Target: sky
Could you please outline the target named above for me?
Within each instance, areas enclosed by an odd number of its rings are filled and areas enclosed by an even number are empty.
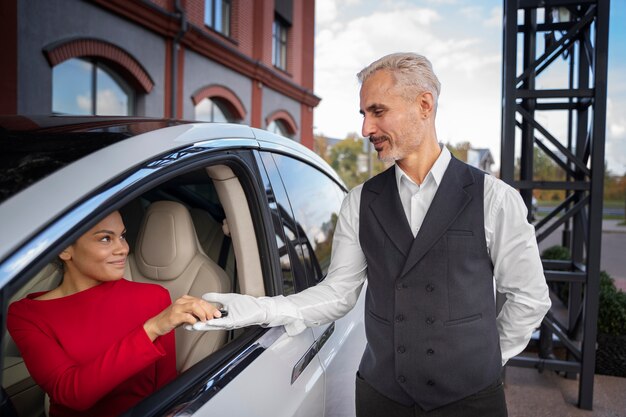
[[[503,0],[316,0],[315,69],[315,93],[323,99],[314,112],[314,133],[334,138],[345,138],[351,131],[360,134],[362,117],[359,113],[359,86],[355,74],[365,66],[386,54],[396,52],[416,52],[429,58],[442,85],[437,114],[437,134],[440,142],[456,144],[467,140],[476,148],[490,148],[496,162],[496,170],[500,163],[501,119],[502,26]],[[626,0],[612,0],[610,12],[608,90],[605,151],[608,168],[614,175],[626,174],[626,66]],[[566,112],[545,112],[536,116],[556,137],[565,137]],[[567,72],[560,72],[559,65],[566,65],[555,61],[555,67],[537,79],[537,88],[566,88]]]

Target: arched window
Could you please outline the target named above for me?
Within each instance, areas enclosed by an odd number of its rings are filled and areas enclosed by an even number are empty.
[[[231,111],[229,111],[228,106],[221,99],[214,97],[210,98],[208,97],[201,100],[195,107],[195,119],[199,121],[203,121],[227,123],[234,123],[241,122],[239,118],[235,117]]]
[[[267,130],[271,132],[285,137],[289,137],[289,138],[293,137],[286,125],[287,124],[280,119],[276,119],[278,120],[274,120],[268,125]]]
[[[59,113],[81,115],[131,115],[135,97],[133,89],[118,75],[103,62],[94,59],[74,58],[62,62],[53,67],[52,113]]]
[[[297,125],[294,119],[288,111],[282,110],[278,110],[269,115],[265,120],[266,124],[266,130],[288,138],[294,138],[298,130]]]
[[[234,92],[226,87],[214,84],[200,88],[193,94],[191,98],[194,105],[194,118],[199,121],[241,123],[245,118],[246,112],[242,102]]]

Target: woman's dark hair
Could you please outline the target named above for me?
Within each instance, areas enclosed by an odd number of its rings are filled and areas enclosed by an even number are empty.
[[[55,266],[57,270],[63,274],[64,272],[64,263],[57,255],[51,262],[51,264]]]

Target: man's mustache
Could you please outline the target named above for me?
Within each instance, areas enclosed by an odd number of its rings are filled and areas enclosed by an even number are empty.
[[[388,137],[390,136],[382,135],[380,136],[371,136],[369,137],[369,141],[374,144],[379,143],[383,141],[391,139]]]

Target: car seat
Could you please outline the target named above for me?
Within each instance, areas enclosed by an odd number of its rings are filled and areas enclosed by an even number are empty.
[[[226,273],[204,253],[199,243],[189,211],[183,204],[171,201],[155,201],[148,207],[140,228],[133,257],[128,257],[133,281],[156,283],[168,289],[173,301],[185,294],[198,297],[207,292],[230,292],[230,282]],[[181,327],[176,329],[177,369],[182,372],[213,352],[225,343],[227,335],[225,331],[198,332],[188,331]]]

